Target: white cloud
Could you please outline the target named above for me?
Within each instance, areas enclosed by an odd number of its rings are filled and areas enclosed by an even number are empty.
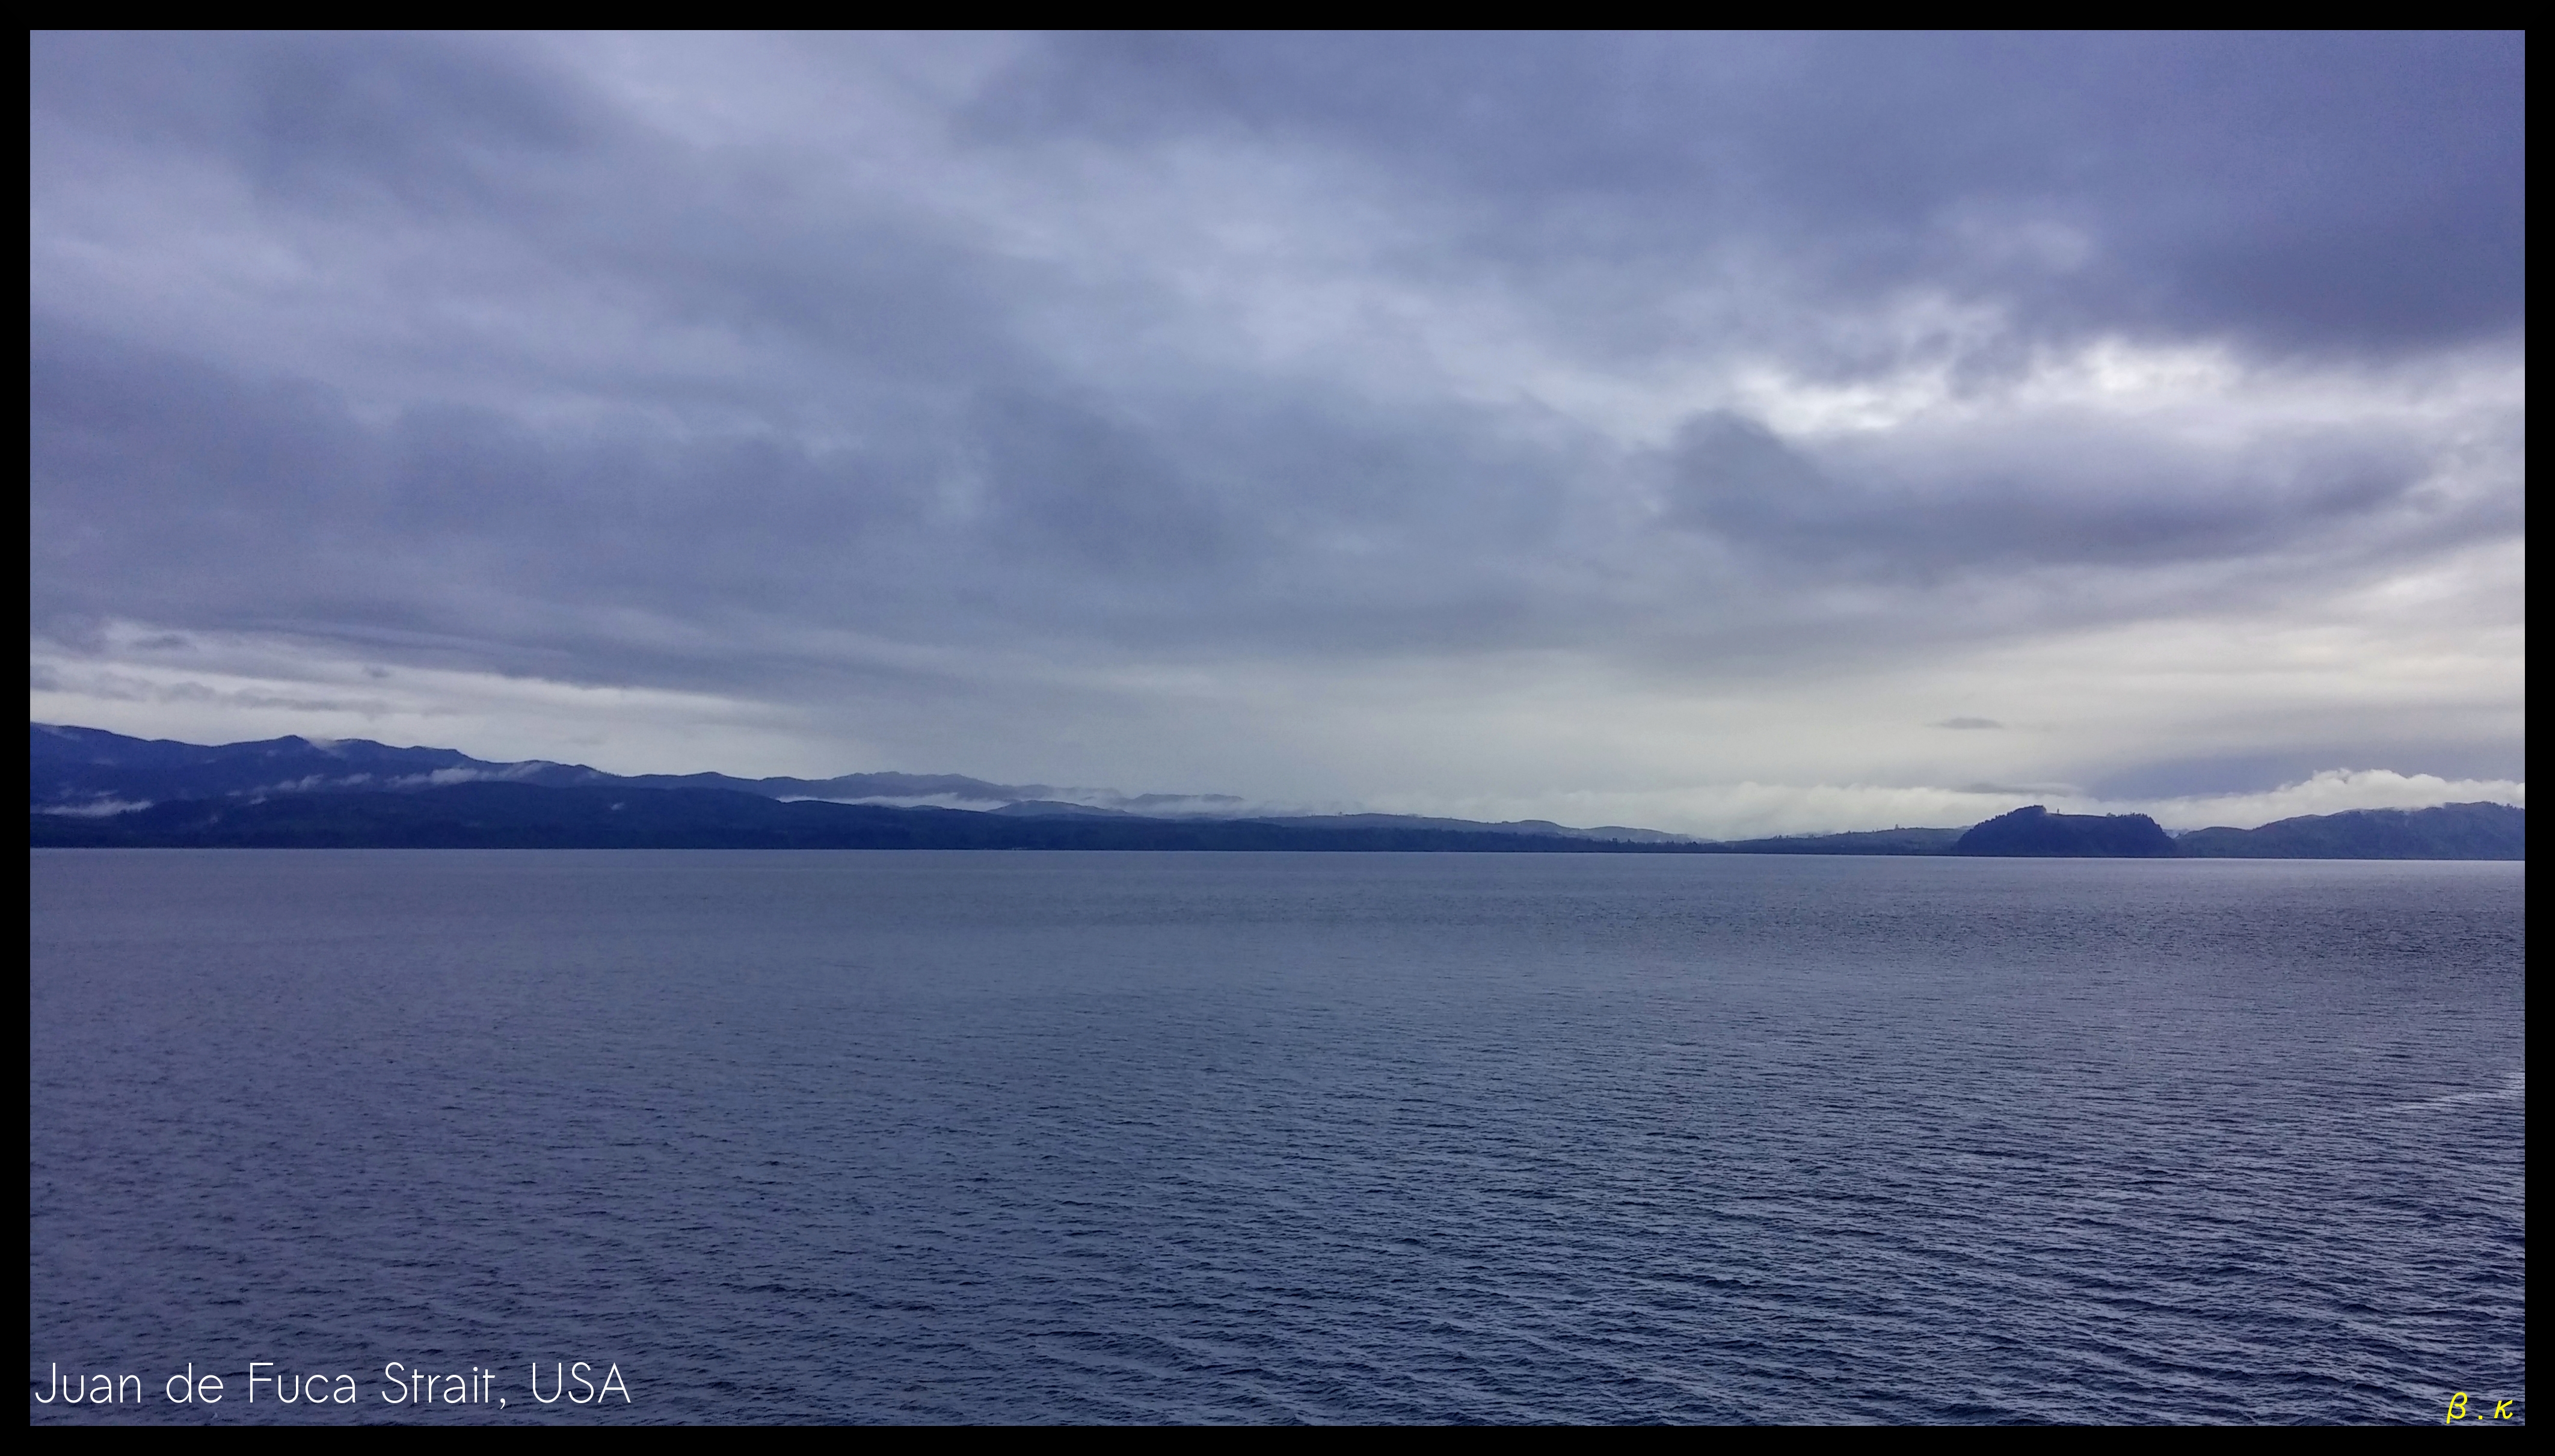
[[[2525,782],[2502,780],[2449,780],[2431,775],[2404,775],[2385,770],[2331,769],[2304,780],[2263,793],[2211,795],[2141,801],[2101,810],[2146,812],[2171,831],[2216,826],[2251,828],[2282,818],[2372,808],[2425,808],[2449,803],[2483,801],[2525,806]]]
[[[59,804],[35,808],[33,812],[73,817],[107,817],[151,807],[151,800],[131,800],[104,797],[76,804]]]

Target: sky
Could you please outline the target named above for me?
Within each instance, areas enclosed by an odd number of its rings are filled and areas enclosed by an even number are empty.
[[[2154,813],[2170,827],[2481,798],[2524,803],[2524,40],[2515,36],[34,36],[31,41],[31,719],[194,741],[349,736],[637,772],[930,772],[1326,807],[1636,824],[1720,836],[1969,822],[2019,804]]]

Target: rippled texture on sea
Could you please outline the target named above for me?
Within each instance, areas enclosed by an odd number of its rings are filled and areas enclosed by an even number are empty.
[[[141,1375],[142,1405],[30,1404],[34,1419],[1097,1421],[2439,1421],[2450,1394],[2524,1398],[2524,877],[2509,865],[1490,855],[34,851],[31,869],[31,1367]],[[392,1406],[379,1398],[386,1362],[495,1372],[509,1405]],[[632,1403],[540,1406],[522,1395],[529,1365],[617,1364]],[[242,1401],[248,1361],[357,1377],[354,1407]],[[188,1363],[227,1380],[219,1411],[167,1404],[161,1382]]]

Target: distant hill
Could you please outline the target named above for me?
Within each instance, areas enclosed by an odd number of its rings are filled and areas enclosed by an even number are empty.
[[[565,787],[481,782],[434,787],[402,792],[305,792],[243,800],[175,800],[110,815],[30,814],[33,847],[994,849],[1565,852],[1599,853],[1681,852],[1692,846],[1442,829],[1302,827],[1251,820],[1160,819],[1129,814],[1065,816],[785,800],[721,789],[661,789],[622,785]]]
[[[1385,814],[1245,818],[1246,800],[1222,794],[1122,793],[995,783],[957,775],[854,774],[825,780],[742,779],[720,774],[616,776],[578,764],[480,761],[450,749],[397,748],[365,740],[279,739],[211,747],[126,736],[83,727],[31,724],[31,836],[36,845],[280,843],[552,843],[581,812],[570,799],[556,800],[560,822],[544,829],[530,808],[539,798],[475,799],[449,791],[468,786],[518,786],[547,790],[595,789],[723,795],[888,812],[856,833],[849,820],[804,810],[761,816],[715,799],[624,799],[653,806],[650,812],[574,830],[573,843],[633,843],[627,824],[645,821],[656,843],[798,843],[812,833],[824,842],[1004,847],[1254,847],[1429,848],[1471,843],[1461,836],[1501,836],[1497,849],[1692,845],[1690,837],[1621,826],[1582,830],[1538,820],[1498,823]],[[1116,830],[958,829],[963,820],[896,819],[894,813],[926,809],[1024,821],[1070,821],[1119,826]],[[506,806],[496,817],[455,821],[439,807],[465,802]],[[1182,824],[1227,827],[1202,836],[1155,832]],[[1066,792],[1086,793],[1100,804],[1059,799]],[[410,804],[368,802],[371,797],[417,798]]]
[[[1263,821],[1295,827],[1323,829],[1374,828],[1453,830],[1552,836],[1647,843],[1698,844],[1694,837],[1657,830],[1617,826],[1576,828],[1542,820],[1482,822],[1438,817],[1378,813],[1351,813],[1345,814],[1270,817]]]
[[[1711,852],[1747,854],[1870,855],[1939,855],[1949,853],[1965,831],[1957,828],[1895,828],[1820,835],[1790,836],[1720,842],[1707,846]]]
[[[1717,842],[1627,826],[1575,828],[1543,820],[1495,822],[1375,813],[1244,817],[1244,800],[1224,795],[1144,794],[1000,784],[955,775],[860,774],[826,780],[739,779],[719,774],[617,777],[580,764],[481,762],[453,750],[293,737],[212,747],[31,723],[31,846],[41,847],[370,846],[1431,850],[1753,854],[2524,860],[2524,809],[2478,802],[2417,810],[2363,810],[2288,819],[2251,830],[2207,828],[2172,839],[2145,815],[2071,815],[2032,805],[1964,829],[1909,828]]]
[[[2361,859],[2524,860],[2524,809],[2504,804],[2470,802],[2420,809],[2372,809],[2284,819],[2250,830],[2216,826],[2186,833],[2177,840],[2181,854],[2194,857]]]
[[[483,777],[555,784],[591,783],[606,777],[588,768],[549,764],[489,765],[449,749],[396,748],[361,740],[322,744],[296,737],[209,747],[163,740],[142,740],[93,729],[31,724],[31,809],[111,812],[116,804],[281,792],[414,788]]]
[[[2052,813],[2041,805],[2031,805],[1976,824],[1956,840],[1950,853],[1963,856],[2149,858],[2173,857],[2178,853],[2176,842],[2145,814],[2086,815]]]
[[[296,736],[219,746],[140,739],[84,727],[31,724],[31,808],[69,812],[106,804],[322,791],[402,791],[465,782],[501,782],[565,787],[617,784],[643,788],[723,789],[774,798],[950,800],[989,805],[1050,799],[1061,790],[1046,785],[1001,785],[957,775],[862,774],[819,780],[777,778],[750,780],[720,774],[616,776],[588,767],[545,761],[489,762],[448,749],[392,747],[367,740],[309,740]],[[1129,802],[1141,810],[1151,799],[1209,805],[1215,796],[1147,795]]]

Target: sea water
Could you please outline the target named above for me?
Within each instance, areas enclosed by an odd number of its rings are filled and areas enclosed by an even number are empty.
[[[2524,1415],[2524,882],[2522,865],[1442,854],[40,851],[31,854],[31,1381],[36,1421],[2438,1421],[2461,1391],[2470,1421]]]

